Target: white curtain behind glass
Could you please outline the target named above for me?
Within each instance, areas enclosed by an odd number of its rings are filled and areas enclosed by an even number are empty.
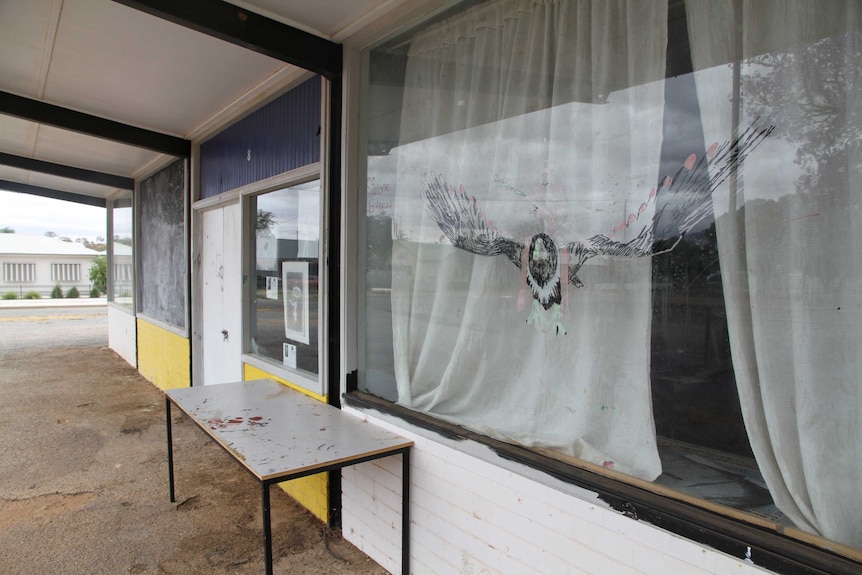
[[[397,241],[392,255],[392,302],[395,369],[400,403],[507,441],[551,449],[652,481],[661,471],[652,416],[649,372],[651,307],[649,258],[626,259],[592,258],[579,273],[587,287],[579,289],[563,281],[563,306],[537,312],[523,272],[504,256],[484,257],[454,248],[424,209],[420,192],[427,177],[440,177],[474,197],[478,207],[500,232],[525,243],[539,231],[549,235],[560,245],[617,229],[618,241],[630,241],[638,231],[618,226],[644,203],[657,180],[662,129],[666,35],[666,1],[506,1],[487,3],[430,29],[410,43],[400,136],[402,145],[390,151],[397,159],[393,211]]]
[[[758,116],[776,130],[746,162],[739,183],[730,182],[714,196],[717,230],[733,360],[745,422],[756,459],[778,507],[802,529],[857,547],[862,547],[862,420],[862,386],[859,379],[862,350],[862,223],[862,180],[860,84],[860,58],[862,54],[862,9],[857,1],[786,2],[758,0],[718,3],[707,0],[689,0],[686,5],[704,131],[708,141],[728,139],[736,116],[743,127]],[[732,33],[741,22],[739,37]]]

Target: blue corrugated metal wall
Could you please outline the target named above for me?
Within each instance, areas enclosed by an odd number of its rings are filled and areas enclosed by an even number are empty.
[[[201,198],[205,198],[318,161],[320,154],[321,79],[316,76],[232,125],[200,146]]]

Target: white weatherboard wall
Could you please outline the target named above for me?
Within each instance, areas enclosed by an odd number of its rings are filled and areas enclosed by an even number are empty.
[[[759,575],[769,571],[616,512],[590,492],[556,480],[532,469],[499,458],[485,447],[471,442],[454,442],[415,427],[405,428],[348,408],[352,412],[416,442],[411,457],[411,570],[414,575],[522,575],[668,575]],[[400,573],[401,463],[398,457],[346,468],[342,475],[344,537],[393,574]]]
[[[117,353],[133,367],[137,367],[137,362],[136,319],[134,314],[113,305],[108,305],[108,339],[109,347]]]

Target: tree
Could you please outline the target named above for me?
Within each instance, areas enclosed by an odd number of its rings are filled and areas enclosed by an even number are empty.
[[[16,231],[12,228],[8,226],[4,226],[6,227],[0,228],[0,233],[10,233],[14,234],[15,232]]]
[[[47,237],[53,238],[57,236],[57,234],[56,233],[52,231],[49,231],[44,234]]]
[[[99,291],[99,293],[105,293],[107,284],[107,263],[106,256],[97,256],[93,261],[89,270],[89,280],[93,283],[94,289]]]
[[[269,231],[272,226],[278,224],[274,217],[274,214],[270,211],[262,210],[258,210],[257,215],[256,225],[255,227],[256,231]]]
[[[749,66],[751,72],[744,75],[743,104],[750,115],[780,112],[783,138],[797,146],[795,162],[804,171],[796,186],[801,190],[812,190],[822,187],[821,177],[832,178],[834,174],[847,174],[849,168],[859,170],[857,151],[862,133],[858,120],[854,122],[848,98],[859,91],[859,75],[851,73],[862,56],[859,42],[848,43],[842,35],[823,39],[801,50],[770,52],[751,59]]]

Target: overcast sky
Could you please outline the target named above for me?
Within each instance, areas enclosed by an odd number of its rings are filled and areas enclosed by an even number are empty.
[[[0,190],[0,228],[10,227],[18,234],[43,235],[51,230],[59,236],[65,236],[74,240],[82,236],[92,241],[99,237],[106,237],[106,209],[66,201],[56,200],[34,195]]]

